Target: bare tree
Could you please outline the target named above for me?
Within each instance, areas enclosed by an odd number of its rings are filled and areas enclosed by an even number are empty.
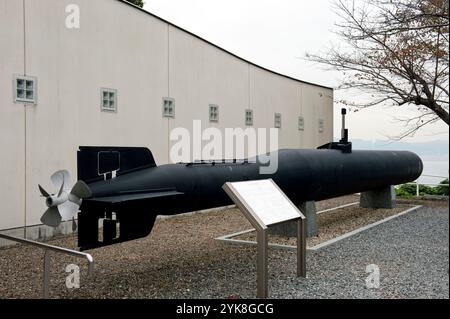
[[[335,10],[341,20],[337,25],[337,33],[344,41],[345,46],[333,46],[326,54],[307,54],[307,59],[327,65],[333,69],[344,71],[344,79],[340,89],[359,89],[371,98],[367,102],[338,101],[357,109],[382,105],[405,106],[416,107],[418,115],[404,120],[406,125],[406,131],[396,138],[401,138],[412,135],[425,125],[442,120],[449,125],[449,0],[361,0],[357,1],[339,0],[335,4]]]
[[[142,8],[143,8],[143,7],[145,4],[146,3],[142,0],[126,0],[129,2],[133,4]]]

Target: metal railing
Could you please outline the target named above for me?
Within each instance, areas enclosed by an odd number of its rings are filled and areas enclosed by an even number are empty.
[[[50,273],[51,264],[50,256],[49,252],[52,251],[81,258],[86,259],[88,264],[88,275],[92,274],[94,265],[93,257],[89,254],[61,247],[51,245],[30,240],[7,235],[0,233],[0,237],[7,240],[29,245],[37,247],[44,250],[44,265],[43,288],[43,299],[49,299]]]
[[[422,183],[417,180],[416,181],[408,183],[405,183],[411,185],[416,185],[416,197],[420,197],[420,185],[429,186],[435,186],[433,187],[440,186],[445,186],[449,187],[449,184],[433,183]],[[447,179],[450,178],[445,176],[431,175],[421,175],[421,177],[431,177],[438,178]]]

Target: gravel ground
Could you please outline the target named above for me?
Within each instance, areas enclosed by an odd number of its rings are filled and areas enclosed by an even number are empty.
[[[89,279],[86,275],[86,268],[83,262],[72,257],[56,255],[52,258],[51,298],[226,298],[231,295],[254,299],[256,290],[256,247],[231,245],[213,240],[217,236],[251,228],[238,210],[232,209],[226,211],[177,217],[169,219],[158,220],[151,235],[147,238],[90,251],[96,263],[94,273]],[[291,251],[270,250],[270,292],[272,297],[283,298],[449,298],[448,275],[448,202],[446,207],[423,208],[314,252],[307,252],[308,277],[304,279],[295,277],[296,255]],[[27,246],[18,245],[11,248],[0,249],[0,298],[37,298],[41,297],[43,251]],[[65,266],[74,262],[81,266],[81,289],[69,290],[65,287]],[[381,271],[381,288],[373,290],[365,289],[365,266],[372,263],[378,264]],[[76,249],[76,236],[69,236],[52,240],[51,244]]]
[[[316,202],[316,211],[319,211],[333,208],[347,204],[356,202],[360,202],[359,201],[360,196],[355,194],[356,195],[352,195],[344,196],[328,200],[320,201]]]
[[[407,199],[401,198],[397,198],[397,203],[402,204],[423,205],[427,206],[428,207],[440,207],[440,208],[444,207],[444,208],[449,206],[449,203],[448,196],[445,200],[427,199],[428,200],[411,198]]]
[[[399,204],[395,209],[375,209],[361,208],[357,206],[351,206],[320,214],[317,216],[318,236],[307,238],[307,246],[312,247],[319,244],[364,226],[394,215],[413,207],[413,205]],[[291,237],[272,235],[269,238],[269,243],[287,245],[296,245],[297,241],[297,237]],[[256,231],[234,237],[234,239],[256,241]]]
[[[293,266],[289,267],[289,275],[278,276],[277,281],[272,281],[272,297],[310,298],[445,298],[449,299],[449,208],[434,208],[424,207],[420,209],[338,242],[308,255],[308,278],[304,280],[292,277]],[[368,275],[365,271],[368,264],[377,264],[380,270],[380,289],[366,289],[365,280]],[[289,296],[283,291],[284,287],[294,288]],[[294,264],[294,256],[289,256],[286,265]]]

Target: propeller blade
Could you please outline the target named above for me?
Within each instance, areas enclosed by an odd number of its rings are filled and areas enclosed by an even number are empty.
[[[65,191],[69,192],[71,188],[71,179],[70,174],[67,170],[63,170],[60,172],[62,172],[64,179],[64,190],[67,190]]]
[[[61,170],[56,172],[51,176],[51,180],[56,189],[60,189],[61,187],[62,186],[64,190],[70,190],[70,175],[68,171],[66,170]]]
[[[72,226],[76,231],[77,225],[74,219],[79,210],[83,198],[86,198],[92,196],[90,188],[82,181],[77,182],[71,190],[70,185],[70,173],[66,170],[61,170],[56,172],[50,177],[53,184],[58,190],[57,196],[51,201],[58,207],[51,207],[45,212],[41,219],[42,223],[49,226],[56,227],[63,221],[69,221],[73,219]],[[52,197],[43,187],[39,185],[39,189],[42,195],[46,197]]]
[[[57,196],[60,197],[62,194],[64,190],[64,183],[62,183],[60,188]]]
[[[47,197],[45,198],[52,196],[47,192],[46,192],[44,188],[40,185],[38,185],[40,192],[42,196]]]
[[[58,209],[60,214],[62,218],[62,220],[66,221],[72,219],[78,212],[80,206],[79,205],[68,200],[62,204],[58,205]]]
[[[62,171],[57,171],[51,176],[51,180],[56,189],[60,189],[61,185],[65,184],[64,183],[64,175],[60,172]]]
[[[41,218],[41,222],[46,225],[48,226],[55,227],[59,226],[62,220],[62,218],[57,208],[56,207],[52,207],[48,209],[47,210]]]
[[[74,186],[71,191],[71,194],[81,199],[83,198],[87,198],[92,196],[92,193],[90,189],[86,183],[82,181],[78,181]]]

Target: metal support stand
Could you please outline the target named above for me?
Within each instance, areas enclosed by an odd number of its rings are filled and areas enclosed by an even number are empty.
[[[235,203],[256,230],[257,234],[257,298],[265,299],[269,297],[268,278],[268,243],[269,227],[277,227],[285,223],[291,222],[296,225],[297,245],[297,276],[306,277],[306,217],[289,199],[274,182],[272,179],[267,180],[232,183],[227,183],[222,187],[225,191]],[[278,215],[271,208],[268,212],[262,208],[254,201],[264,197],[270,203],[269,207],[279,207],[283,209]],[[235,187],[238,185],[248,185],[251,183],[252,187],[248,189],[244,188],[240,190]],[[246,199],[247,195],[250,200]]]
[[[45,299],[49,299],[49,294],[50,278],[50,274],[51,262],[50,255],[48,250],[45,250],[44,255],[44,265],[43,284],[43,298]]]
[[[297,276],[300,277],[306,277],[306,236],[307,238],[306,229],[306,219],[304,219],[300,218],[297,222]]]
[[[258,245],[257,256],[257,298],[264,299],[268,297],[268,233],[267,229],[257,230],[257,241]]]
[[[257,298],[264,299],[268,298],[269,294],[268,283],[268,235],[269,232],[267,227],[262,229],[257,229]],[[301,218],[296,221],[297,227],[297,276],[305,278],[306,276],[306,239],[307,235],[306,230],[306,219]]]

